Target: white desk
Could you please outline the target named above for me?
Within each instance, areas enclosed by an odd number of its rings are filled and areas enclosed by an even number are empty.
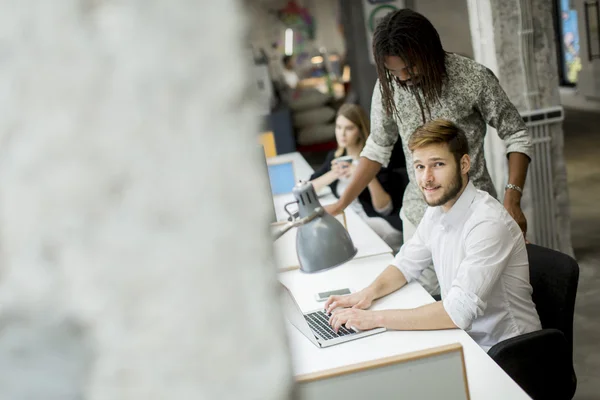
[[[294,375],[302,375],[377,359],[453,343],[461,343],[463,347],[471,400],[507,400],[529,399],[526,393],[462,330],[419,331],[390,331],[323,349],[317,348],[291,325],[287,323],[288,333],[292,355]],[[360,259],[356,259],[340,267],[317,274],[304,274],[297,270],[279,274],[279,278],[292,292],[303,311],[309,311],[321,307],[323,303],[319,303],[314,300],[314,294],[321,291],[345,287],[360,289],[373,281],[380,272],[387,267],[393,258],[386,254]],[[411,308],[434,302],[430,295],[417,283],[411,283],[405,287],[375,302],[371,309]],[[431,384],[435,384],[435,377],[431,376]]]
[[[366,223],[358,214],[357,214],[349,208],[345,210],[347,228],[354,244],[358,251],[355,258],[362,258],[374,255],[387,254],[391,254],[392,250]],[[296,231],[294,228],[275,242],[274,247],[276,263],[279,268],[285,269],[293,265],[297,265],[297,259],[295,253],[295,237]],[[268,163],[276,163],[293,161],[294,165],[295,175],[297,179],[308,180],[310,176],[314,171],[300,153],[290,153],[268,159]],[[288,215],[284,210],[284,205],[295,200],[292,194],[280,195],[274,197],[275,210],[278,222],[287,220]],[[322,205],[331,204],[337,200],[328,187],[318,193],[320,197],[320,201]],[[296,211],[298,207],[290,206],[290,211]]]

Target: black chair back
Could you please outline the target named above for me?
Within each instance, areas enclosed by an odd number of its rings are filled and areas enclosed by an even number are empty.
[[[527,248],[529,261],[530,281],[533,288],[533,298],[543,329],[508,339],[494,345],[488,353],[508,375],[512,377],[534,400],[549,399],[572,399],[577,387],[577,380],[573,367],[573,323],[574,307],[579,275],[579,267],[574,259],[562,253],[546,248],[529,244]]]
[[[573,328],[574,310],[579,274],[579,266],[573,258],[563,253],[528,243],[527,248],[530,267],[530,280],[533,290],[533,298],[543,329],[550,328],[560,330],[564,335],[570,347],[572,354],[573,342]]]

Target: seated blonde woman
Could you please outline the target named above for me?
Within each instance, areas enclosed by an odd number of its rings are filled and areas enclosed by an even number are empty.
[[[368,118],[360,106],[352,104],[344,104],[337,113],[335,133],[338,146],[336,150],[329,153],[324,163],[310,178],[316,191],[329,185],[334,195],[339,198],[347,187],[355,170],[361,152],[366,142],[369,132]],[[392,194],[400,191],[394,189],[394,185],[398,183],[389,169],[383,168],[351,205],[352,209],[365,220],[370,227],[396,252],[402,244],[402,224],[398,212],[401,205],[402,198],[392,198]]]

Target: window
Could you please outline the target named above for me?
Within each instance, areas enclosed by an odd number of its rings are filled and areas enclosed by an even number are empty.
[[[559,70],[562,85],[572,86],[576,85],[579,71],[581,70],[581,65],[578,24],[578,15],[571,0],[555,0],[557,15],[557,33],[559,46],[558,50],[559,56]]]

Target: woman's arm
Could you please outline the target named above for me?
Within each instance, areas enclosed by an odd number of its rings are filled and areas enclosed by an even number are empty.
[[[320,176],[310,181],[312,183],[315,190],[317,192],[326,186],[327,186],[334,182],[338,179],[338,175],[335,170],[331,170]]]
[[[329,185],[334,182],[338,178],[338,174],[332,170],[332,161],[335,157],[335,152],[331,151],[327,156],[325,160],[321,166],[310,176],[309,181],[312,183],[315,190],[317,192],[324,187]]]
[[[327,212],[333,215],[336,215],[342,212],[347,206],[351,204],[376,176],[381,168],[381,164],[361,156],[360,160],[353,173],[351,181],[345,191],[341,194],[340,198],[337,202],[324,207]]]
[[[385,190],[377,178],[376,176],[368,185],[368,189],[370,193],[372,201],[372,205],[376,212],[383,213],[389,209],[392,201],[391,197]]]

